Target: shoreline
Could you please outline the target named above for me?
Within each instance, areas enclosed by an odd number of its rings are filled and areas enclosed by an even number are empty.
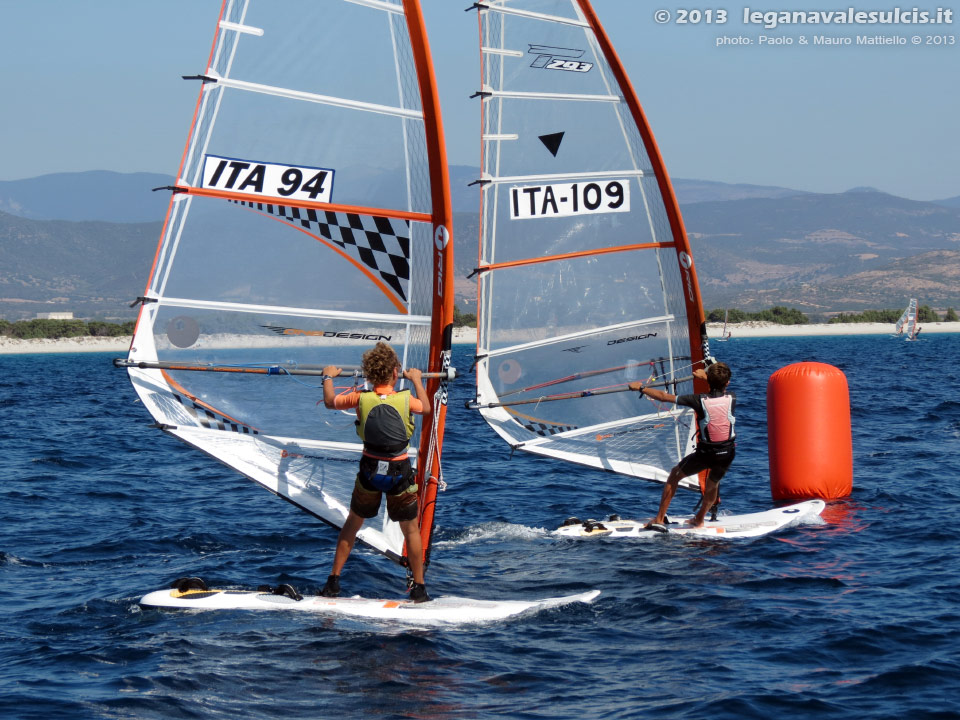
[[[738,337],[782,337],[815,336],[867,335],[894,335],[894,327],[892,323],[834,323],[791,325],[782,325],[766,322],[749,321],[741,323],[727,325],[732,340]],[[922,333],[960,333],[960,322],[931,322],[920,325]],[[707,323],[708,339],[720,338],[723,323]]]
[[[855,335],[893,335],[893,325],[886,323],[849,323],[785,325],[753,321],[727,325],[732,339],[766,337],[828,336]],[[131,337],[83,337],[60,339],[35,339],[23,340],[0,336],[0,355],[11,354],[83,353],[88,352],[113,352],[125,355],[131,343]],[[921,325],[925,333],[960,333],[960,322],[934,322]],[[453,344],[476,344],[476,329],[463,327],[454,329]],[[720,337],[722,323],[708,323],[707,330],[709,339],[714,340]]]

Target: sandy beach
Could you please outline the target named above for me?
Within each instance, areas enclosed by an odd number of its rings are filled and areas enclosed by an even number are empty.
[[[779,337],[884,334],[893,335],[893,325],[884,323],[850,323],[787,325],[751,321],[727,326],[732,338]],[[40,339],[22,340],[0,336],[0,354],[112,352],[125,356],[131,341],[131,337],[84,337],[54,340],[50,339]],[[960,322],[923,323],[922,327],[924,334],[960,332]],[[453,341],[457,344],[476,344],[476,330],[472,328],[456,328]],[[722,323],[709,323],[708,328],[708,338],[713,339],[720,337]]]
[[[97,352],[116,352],[125,356],[131,341],[131,337],[82,337],[63,339],[34,339],[24,340],[0,336],[0,354],[64,353]]]
[[[750,321],[727,326],[732,338],[743,337],[783,337],[806,336],[856,335],[894,335],[894,325],[887,323],[842,323],[791,325],[781,325],[764,322]],[[960,322],[934,322],[921,324],[922,334],[960,332]],[[723,323],[708,323],[708,338],[712,339],[720,337]]]

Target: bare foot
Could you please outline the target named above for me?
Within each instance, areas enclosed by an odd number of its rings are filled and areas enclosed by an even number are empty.
[[[703,519],[693,518],[688,521],[688,525],[692,528],[700,528],[704,526],[704,522]]]

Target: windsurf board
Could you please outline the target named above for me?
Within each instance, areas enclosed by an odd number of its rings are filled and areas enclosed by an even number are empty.
[[[665,534],[726,539],[758,537],[778,530],[804,517],[819,516],[825,506],[824,500],[816,499],[755,513],[721,516],[715,521],[706,521],[702,527],[694,528],[688,524],[691,517],[671,518]],[[652,518],[641,520],[625,520],[617,519],[580,521],[576,519],[568,520],[566,524],[553,532],[557,535],[574,538],[608,537],[612,538],[641,537],[652,537],[664,534],[662,530],[648,529],[644,527]]]
[[[243,590],[211,589],[207,590],[193,589],[182,591],[175,589],[165,589],[148,593],[139,602],[145,607],[199,610],[289,610],[408,623],[440,623],[455,624],[487,622],[501,620],[525,613],[576,603],[590,603],[600,594],[599,590],[564,596],[532,600],[485,600],[451,596],[441,596],[425,603],[415,603],[409,600],[364,598],[359,596],[334,598],[314,596],[297,599],[268,592]]]

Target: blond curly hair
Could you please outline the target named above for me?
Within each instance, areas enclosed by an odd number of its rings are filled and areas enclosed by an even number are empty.
[[[377,343],[375,347],[367,351],[362,358],[362,366],[365,377],[374,385],[383,385],[391,383],[393,379],[393,370],[400,367],[399,357],[391,346],[381,341]]]

